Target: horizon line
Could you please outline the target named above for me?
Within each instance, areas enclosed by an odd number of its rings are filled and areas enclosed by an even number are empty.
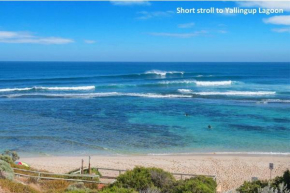
[[[14,61],[10,60],[8,61],[0,61],[0,63],[5,62],[72,62],[70,63],[77,62],[95,63],[102,63],[100,62],[107,63],[290,63],[290,61],[270,61],[272,62],[266,61],[219,61],[215,62],[209,61],[24,61],[26,60],[20,61]]]

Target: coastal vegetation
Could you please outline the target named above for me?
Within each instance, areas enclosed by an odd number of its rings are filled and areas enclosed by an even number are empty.
[[[284,176],[279,176],[272,180],[259,180],[251,182],[246,182],[237,189],[237,192],[242,193],[290,193],[290,171],[288,170],[286,170],[283,175]]]
[[[152,167],[148,168],[142,167],[136,167],[132,170],[127,171],[117,177],[115,181],[109,185],[105,186],[98,186],[99,178],[95,179],[96,183],[76,182],[65,181],[66,175],[62,175],[63,179],[47,180],[42,180],[35,177],[18,178],[14,176],[13,168],[25,169],[21,174],[38,171],[34,168],[22,165],[18,165],[14,163],[19,157],[16,152],[4,152],[0,157],[0,190],[3,189],[9,193],[216,193],[217,182],[213,178],[202,176],[197,176],[192,178],[177,180],[172,174],[161,169]],[[290,193],[290,171],[286,170],[282,176],[277,177],[272,180],[258,180],[250,182],[245,182],[233,192],[242,193]],[[82,180],[87,180],[86,177],[81,177],[75,176],[75,178]],[[101,176],[98,170],[93,170],[92,172]],[[46,171],[43,171],[50,177],[57,174],[50,174]],[[89,171],[83,171],[86,173]]]
[[[169,173],[163,170],[158,168],[153,168],[137,167],[132,170],[128,171],[117,178],[116,182],[108,187],[104,188],[101,192],[102,193],[116,192],[116,190],[121,191],[128,192],[155,193],[187,193],[185,192],[192,193],[215,193],[217,183],[211,178],[200,176],[184,180],[177,180]]]

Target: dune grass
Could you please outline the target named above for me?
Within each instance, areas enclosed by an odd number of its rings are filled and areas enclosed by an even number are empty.
[[[40,192],[36,190],[29,186],[25,185],[22,184],[17,182],[5,179],[0,179],[0,185],[2,188],[3,189],[9,191],[11,193],[40,193]]]

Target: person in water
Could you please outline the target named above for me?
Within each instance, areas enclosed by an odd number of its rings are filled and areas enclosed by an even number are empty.
[[[211,125],[208,125],[208,129],[211,129]]]
[[[185,113],[185,116],[189,116],[189,114],[187,113]]]

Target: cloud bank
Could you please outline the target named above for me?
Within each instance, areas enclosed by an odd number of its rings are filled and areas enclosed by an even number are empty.
[[[149,33],[149,35],[156,36],[170,37],[181,38],[188,38],[193,37],[204,34],[208,33],[207,31],[203,30],[202,31],[198,31],[190,33]]]
[[[281,15],[283,16],[274,16],[263,20],[265,24],[266,23],[268,24],[283,25],[290,25],[290,15],[284,15],[286,16]]]
[[[69,39],[58,37],[41,37],[35,36],[28,32],[22,32],[4,31],[0,31],[0,43],[18,43],[37,44],[65,44],[72,43],[75,41],[71,39]]]

